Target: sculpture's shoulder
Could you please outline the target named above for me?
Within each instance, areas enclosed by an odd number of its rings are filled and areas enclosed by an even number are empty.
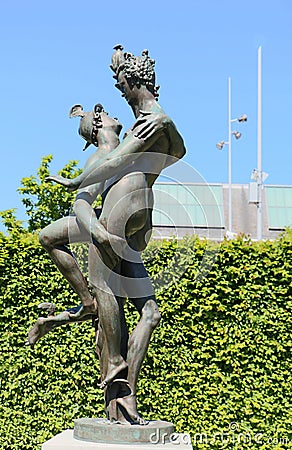
[[[157,121],[161,122],[166,131],[169,142],[169,152],[170,156],[173,156],[180,159],[186,154],[186,150],[183,139],[176,126],[174,122],[169,115],[166,114],[157,101],[153,109],[153,113],[157,115]]]

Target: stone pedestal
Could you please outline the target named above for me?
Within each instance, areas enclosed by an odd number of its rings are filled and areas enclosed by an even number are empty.
[[[190,436],[185,434],[176,434],[177,439],[172,442],[161,444],[120,444],[98,443],[89,442],[78,440],[73,437],[73,430],[66,430],[43,444],[42,446],[42,450],[177,450],[193,450],[191,442]]]
[[[136,425],[125,425],[113,423],[102,419],[76,419],[74,430],[66,430],[43,444],[42,450],[137,450],[135,449],[144,450],[192,450],[190,435],[174,433],[173,424],[162,421],[153,421],[144,426]]]

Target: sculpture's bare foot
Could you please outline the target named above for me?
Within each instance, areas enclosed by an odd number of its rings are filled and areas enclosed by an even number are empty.
[[[78,321],[86,316],[89,316],[96,315],[98,311],[97,306],[97,304],[95,300],[93,300],[93,302],[89,305],[84,305],[75,313],[70,313],[69,311],[69,316],[70,320]]]
[[[44,311],[50,316],[54,315],[57,308],[55,304],[51,302],[44,302],[40,304],[39,303],[38,308]]]
[[[56,316],[51,315],[47,317],[39,317],[34,325],[30,330],[25,345],[30,345],[32,348],[35,344],[35,343],[45,335],[57,327],[70,323],[87,321],[92,319],[92,314],[87,315],[83,315],[82,318],[76,317],[75,316],[71,317],[70,311],[67,310],[62,312]]]
[[[137,410],[137,408],[136,395],[132,393],[132,394],[129,395],[124,397],[117,398],[117,403],[125,409],[130,418],[135,424],[142,425],[146,425],[150,422],[142,418],[139,414]]]
[[[60,321],[60,319],[58,320],[53,316],[46,317],[48,318],[40,317],[38,318],[35,324],[30,330],[25,345],[29,345],[33,347],[38,340],[55,328]],[[69,313],[67,312],[63,312],[62,315],[62,320],[67,321],[69,321]]]
[[[127,369],[128,365],[124,360],[125,359],[121,358],[120,362],[117,364],[110,363],[109,365],[107,374],[105,378],[99,385],[100,388],[103,389],[112,382],[117,375],[124,370]]]

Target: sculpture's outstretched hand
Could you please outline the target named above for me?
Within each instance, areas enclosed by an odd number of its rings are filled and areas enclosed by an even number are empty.
[[[46,176],[45,181],[52,181],[62,185],[66,188],[68,192],[72,192],[78,189],[79,186],[74,181],[74,179],[68,179],[59,175],[51,175],[47,177]]]

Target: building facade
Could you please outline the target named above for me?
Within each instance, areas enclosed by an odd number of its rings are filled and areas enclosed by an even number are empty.
[[[232,184],[232,230],[228,230],[229,216],[229,184],[185,183],[159,183],[154,184],[153,239],[160,239],[174,236],[181,238],[186,235],[196,234],[200,237],[205,237],[212,240],[222,240],[226,235],[230,237],[230,231],[236,234],[244,234],[253,239],[257,239],[257,205],[252,202],[251,185],[245,184]],[[284,186],[264,185],[262,199],[262,239],[274,239],[288,227],[292,226],[292,186]]]

